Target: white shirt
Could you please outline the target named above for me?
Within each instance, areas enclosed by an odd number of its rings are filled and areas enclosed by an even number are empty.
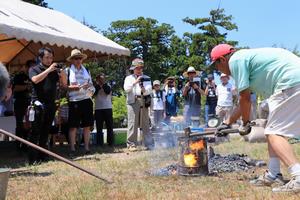
[[[110,91],[110,94],[106,94],[103,89],[102,87],[98,92],[98,93],[95,98],[95,110],[106,109],[112,109],[112,96]]]
[[[158,91],[158,94],[155,89],[154,91],[153,89],[152,96],[152,109],[155,110],[164,110],[164,105],[166,100],[165,95],[166,97],[166,93],[163,91]],[[162,93],[162,97],[160,96]]]
[[[231,85],[233,84],[227,83],[226,85],[220,84],[218,84],[216,89],[216,93],[218,97],[218,100],[217,105],[220,106],[233,106],[233,97],[235,90],[235,88]]]
[[[141,89],[140,84],[133,85],[134,81],[135,82],[137,78],[137,76],[133,74],[126,77],[124,83],[124,88],[125,92],[127,95],[127,104],[130,104],[135,103],[136,96],[140,96],[141,94]],[[143,83],[145,90],[146,91],[142,94],[145,96],[150,95],[152,91],[152,85],[151,81],[144,81]],[[151,78],[143,74],[143,76],[149,78],[149,79]]]
[[[90,93],[95,91],[95,88],[92,86],[92,80],[90,75],[83,65],[78,69],[73,65],[71,65],[68,72],[68,69],[66,69],[67,79],[69,79],[69,84],[72,85],[78,85],[76,84],[82,85],[86,83],[87,83],[91,84],[91,86],[87,89],[85,89],[81,88],[80,90],[76,91],[69,91],[69,101],[75,102],[91,98],[91,97]]]

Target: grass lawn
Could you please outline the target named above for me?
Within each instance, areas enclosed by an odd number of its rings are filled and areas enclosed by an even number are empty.
[[[82,166],[93,170],[114,182],[111,184],[106,184],[97,179],[86,174],[61,162],[54,161],[35,166],[29,166],[24,168],[30,169],[30,173],[21,173],[10,177],[7,194],[7,199],[15,200],[20,199],[125,199],[133,200],[140,199],[226,199],[300,199],[300,194],[272,194],[270,187],[263,187],[259,188],[251,186],[248,182],[255,174],[262,172],[265,168],[255,169],[247,172],[237,173],[224,173],[217,176],[197,177],[182,177],[178,176],[162,177],[154,177],[148,175],[147,170],[163,167],[169,164],[176,162],[177,156],[177,149],[157,151],[147,151],[128,153],[126,149],[116,148],[109,153],[99,150],[93,155],[75,161]],[[253,158],[267,160],[266,144],[251,144],[241,141],[239,137],[235,137],[230,143],[225,143],[214,147],[216,153],[226,154],[227,153],[242,153],[247,154]],[[300,160],[300,145],[295,143],[296,152]],[[283,172],[286,174],[286,167]]]

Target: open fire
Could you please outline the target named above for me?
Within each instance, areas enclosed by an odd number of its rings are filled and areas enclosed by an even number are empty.
[[[190,153],[192,154],[185,154],[184,157],[184,162],[186,166],[191,167],[195,167],[197,164],[197,159],[195,155],[196,154]]]
[[[189,144],[189,148],[191,152],[192,153],[185,153],[183,156],[184,162],[187,167],[196,167],[198,162],[196,161],[200,158],[197,157],[197,151],[200,150],[200,151],[204,149],[205,147],[205,141],[202,139],[200,139],[200,140],[192,142]]]
[[[178,138],[179,146],[179,162],[177,166],[178,170],[178,174],[183,175],[188,175],[195,176],[204,175],[208,174],[208,166],[207,147],[207,143],[206,138],[199,136],[190,136],[190,129],[186,129],[186,135]]]
[[[223,156],[219,154],[214,154],[214,151],[212,147],[207,147],[207,142],[214,142],[211,139],[200,135],[190,135],[190,129],[185,129],[185,136],[178,137],[178,160],[177,164],[172,164],[162,168],[156,169],[149,171],[149,174],[157,176],[166,176],[175,175],[192,176],[211,175],[220,173],[227,172],[243,171],[248,170],[254,167],[259,167],[267,165],[264,161],[251,159],[247,155],[239,154],[231,154]]]

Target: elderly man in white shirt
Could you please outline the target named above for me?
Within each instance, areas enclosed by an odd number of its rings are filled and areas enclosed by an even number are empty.
[[[152,91],[152,87],[150,77],[143,74],[144,63],[142,59],[137,58],[132,61],[132,65],[129,70],[133,70],[133,74],[126,77],[124,83],[124,89],[127,96],[127,104],[128,120],[127,143],[127,147],[131,150],[135,151],[138,141],[138,127],[140,127],[142,131],[143,145],[144,143],[145,147],[151,149],[153,146],[153,140],[152,135],[150,131],[149,116],[149,105],[147,105],[150,100],[150,104],[152,99],[147,99],[151,96],[150,95]]]
[[[221,120],[222,121],[227,120],[230,116],[232,112],[233,108],[233,96],[236,95],[235,87],[230,83],[229,82],[229,76],[223,73],[222,73],[220,77],[221,79],[221,84],[218,85],[216,91],[218,98],[216,110],[216,114]]]

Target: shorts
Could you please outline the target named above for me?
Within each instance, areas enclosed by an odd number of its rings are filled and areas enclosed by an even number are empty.
[[[282,91],[271,96],[268,100],[269,112],[268,121],[265,130],[266,135],[274,134],[286,137],[292,138],[296,138],[300,137],[300,105],[299,107],[300,99],[300,84],[291,88],[283,90]]]
[[[94,125],[93,108],[93,103],[91,99],[87,99],[83,100],[74,102],[69,102],[69,116],[68,120],[69,126],[70,128],[87,127],[91,127]]]

